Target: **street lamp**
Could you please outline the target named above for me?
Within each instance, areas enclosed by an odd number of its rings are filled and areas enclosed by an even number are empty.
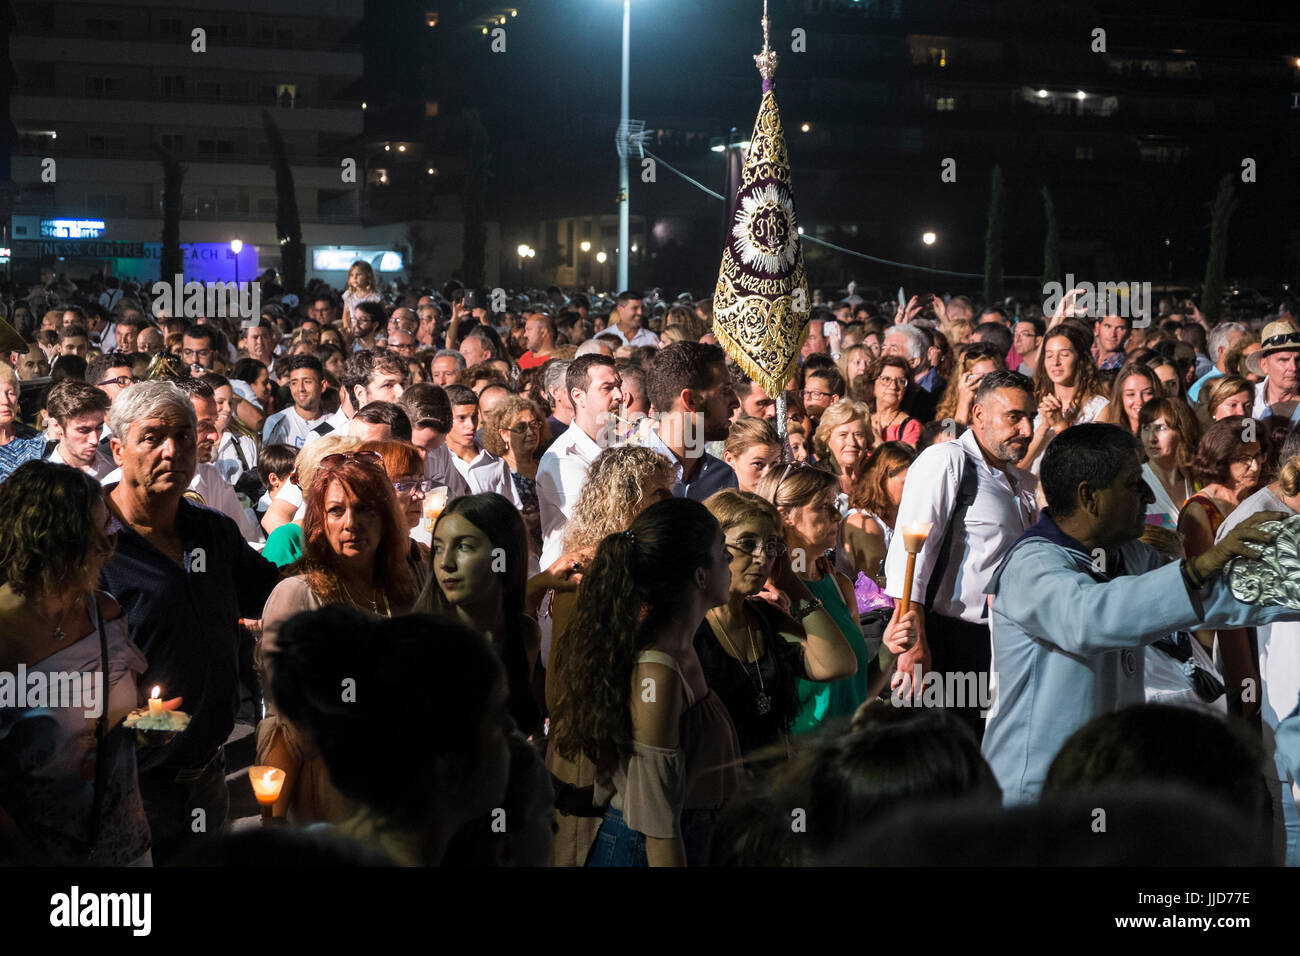
[[[230,241],[230,249],[234,258],[235,272],[235,281],[238,286],[239,280],[239,263],[238,258],[243,246],[242,242],[237,236]]]
[[[923,243],[928,246],[932,246],[936,241],[936,234],[932,231],[928,231],[923,234],[922,239]]]
[[[629,181],[627,151],[626,146],[620,150],[619,239],[618,287],[620,292],[628,288],[629,230]],[[630,22],[630,0],[623,0],[621,99],[621,129],[625,134],[629,126]]]
[[[580,244],[580,248],[583,253],[590,252],[591,248],[591,241],[583,240]]]

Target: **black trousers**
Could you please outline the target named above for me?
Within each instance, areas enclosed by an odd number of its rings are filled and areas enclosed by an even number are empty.
[[[976,624],[926,611],[926,637],[931,657],[930,670],[936,673],[945,688],[958,684],[966,689],[966,706],[958,707],[954,706],[947,708],[970,727],[978,741],[982,741],[986,721],[981,715],[983,690],[989,687],[991,659],[991,634],[987,624]],[[968,692],[972,688],[977,692],[973,696]]]

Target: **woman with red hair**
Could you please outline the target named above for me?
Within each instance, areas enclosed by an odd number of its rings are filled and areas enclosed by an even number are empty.
[[[417,593],[416,582],[408,560],[410,538],[401,517],[395,491],[379,452],[361,450],[324,456],[319,463],[305,499],[302,556],[268,598],[263,613],[262,655],[274,653],[280,628],[296,614],[329,605],[345,604],[381,618],[407,613]],[[301,823],[338,822],[350,815],[352,809],[331,783],[325,766],[314,746],[289,722],[279,717],[273,701],[267,698],[267,715],[258,727],[257,763],[285,770],[286,778],[273,813]],[[270,676],[263,658],[264,686],[270,687]]]

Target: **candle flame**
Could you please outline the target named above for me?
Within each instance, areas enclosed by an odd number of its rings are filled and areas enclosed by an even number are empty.
[[[151,693],[151,699],[158,699],[160,695],[160,686],[154,686]]]
[[[273,770],[267,770],[264,776],[264,783],[269,786],[273,783]]]

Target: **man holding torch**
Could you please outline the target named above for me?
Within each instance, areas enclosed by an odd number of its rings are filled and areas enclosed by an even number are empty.
[[[899,657],[894,681],[897,693],[920,694],[925,673],[935,671],[943,688],[987,686],[991,652],[987,600],[984,591],[1003,556],[1037,517],[1035,477],[1015,466],[1027,451],[1036,412],[1031,380],[1017,372],[1003,371],[987,373],[978,384],[971,411],[971,428],[957,440],[937,444],[921,452],[908,473],[885,566],[886,592],[897,601],[891,628],[904,610],[902,597],[918,617],[919,640]],[[944,704],[968,722],[979,739],[984,725],[978,699],[959,701],[945,698]],[[915,574],[908,580],[909,550],[913,550]]]

